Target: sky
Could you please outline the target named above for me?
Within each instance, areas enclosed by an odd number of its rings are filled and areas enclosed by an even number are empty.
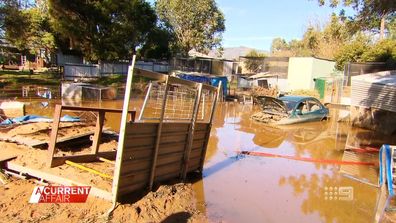
[[[216,0],[217,5],[224,14],[226,30],[223,34],[223,47],[237,47],[242,46],[254,48],[261,50],[270,51],[271,45],[273,39],[279,37],[283,38],[287,41],[294,39],[301,39],[305,31],[309,24],[318,21],[322,24],[329,20],[330,15],[334,12],[338,14],[341,8],[332,8],[328,6],[319,6],[318,0]],[[346,9],[346,14],[349,15],[353,14],[352,9]],[[148,0],[152,5],[155,0]]]
[[[218,6],[225,15],[225,20],[226,30],[223,35],[223,47],[233,47],[244,46],[269,51],[271,46],[272,40],[277,37],[281,37],[289,41],[292,39],[301,39],[308,25],[314,21],[318,21],[322,24],[328,21],[330,15],[334,12],[338,15],[340,8],[333,9],[333,8],[326,6],[319,7],[317,0],[216,0]],[[351,11],[350,8],[347,13]]]

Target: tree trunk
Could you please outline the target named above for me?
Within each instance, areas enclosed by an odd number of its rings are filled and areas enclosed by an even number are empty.
[[[381,16],[380,31],[380,40],[384,39],[385,29],[385,24],[386,14],[383,14],[382,18]]]

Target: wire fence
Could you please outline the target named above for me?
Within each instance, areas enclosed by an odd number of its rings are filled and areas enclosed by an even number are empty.
[[[164,120],[172,120],[191,121],[193,117],[194,111],[193,111],[195,102],[198,95],[197,90],[188,86],[180,85],[170,85],[167,93],[166,104],[164,115]],[[164,84],[150,83],[147,88],[146,102],[143,106],[142,113],[140,117],[141,120],[156,120],[160,119],[166,87]],[[204,118],[209,117],[215,97],[215,95],[208,90],[203,89],[198,111],[197,118],[198,121],[209,121]]]

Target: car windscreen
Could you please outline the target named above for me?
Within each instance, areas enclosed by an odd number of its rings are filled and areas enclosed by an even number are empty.
[[[286,106],[288,112],[289,112],[294,109],[297,103],[296,101],[291,101],[283,99],[282,100]]]

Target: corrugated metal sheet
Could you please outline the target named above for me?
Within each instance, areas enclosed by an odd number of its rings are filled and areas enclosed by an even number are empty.
[[[351,92],[351,104],[355,106],[376,108],[389,111],[396,112],[396,71],[386,71],[382,72],[374,73],[352,77]]]

